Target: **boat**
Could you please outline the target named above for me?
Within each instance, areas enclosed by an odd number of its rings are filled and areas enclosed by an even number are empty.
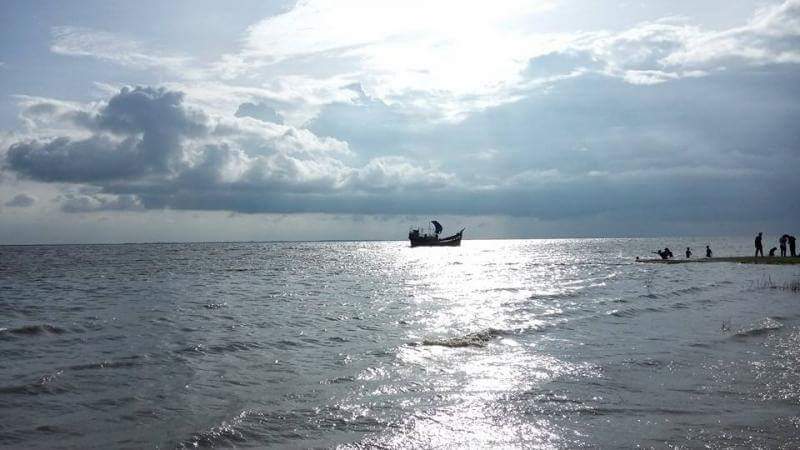
[[[426,246],[460,246],[463,233],[465,229],[463,228],[457,233],[446,237],[440,238],[439,235],[443,230],[442,226],[438,221],[434,220],[430,222],[435,226],[433,232],[424,230],[420,227],[409,230],[409,238],[411,247]]]

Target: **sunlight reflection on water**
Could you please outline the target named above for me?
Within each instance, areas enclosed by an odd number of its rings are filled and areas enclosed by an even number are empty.
[[[564,310],[550,301],[553,297],[566,296],[614,275],[604,274],[590,279],[575,266],[561,263],[558,247],[549,241],[534,241],[523,247],[509,242],[470,242],[470,247],[401,249],[397,255],[397,263],[406,274],[405,291],[419,307],[415,325],[407,334],[410,342],[437,335],[445,345],[437,346],[407,346],[399,350],[398,359],[404,365],[413,365],[437,373],[437,382],[432,388],[438,401],[435,408],[420,407],[414,411],[413,418],[401,425],[403,431],[380,439],[381,445],[416,447],[482,447],[515,446],[522,442],[549,445],[563,443],[559,429],[547,420],[530,420],[521,402],[509,401],[508,395],[529,392],[553,377],[579,369],[571,364],[536,351],[535,346],[521,344],[512,336],[520,329],[538,329],[554,323],[554,318]],[[460,337],[496,329],[498,339],[476,342],[474,347],[461,347]],[[458,348],[447,347],[448,343],[456,342]]]

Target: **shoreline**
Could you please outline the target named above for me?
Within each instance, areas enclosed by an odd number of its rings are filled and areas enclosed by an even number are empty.
[[[730,257],[720,257],[688,259],[654,259],[650,258],[646,259],[641,259],[637,257],[636,262],[646,263],[669,264],[702,263],[729,262],[733,263],[748,264],[788,265],[800,265],[800,256],[792,257],[773,257],[734,256]]]

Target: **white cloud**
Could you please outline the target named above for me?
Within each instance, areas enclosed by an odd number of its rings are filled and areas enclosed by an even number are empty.
[[[318,113],[320,104],[352,101],[342,87],[358,82],[368,96],[430,120],[460,121],[470,113],[523,98],[529,90],[544,89],[562,80],[593,72],[620,78],[630,83],[642,85],[657,84],[682,78],[703,76],[732,64],[800,63],[799,0],[791,0],[759,11],[744,26],[721,31],[705,29],[677,16],[639,24],[621,32],[599,31],[564,33],[541,33],[531,26],[533,19],[558,7],[556,1],[487,3],[483,2],[383,2],[354,0],[332,3],[304,0],[285,13],[262,20],[248,29],[240,53],[225,55],[216,65],[216,72],[227,78],[258,79],[260,73],[270,74],[269,89],[287,99],[287,103],[305,105],[290,123],[300,125]],[[589,66],[576,65],[542,75],[524,73],[529,61],[547,54],[584,54],[590,57]],[[297,73],[316,73],[307,77]]]
[[[393,2],[352,0],[330,3],[319,0],[302,0],[286,12],[259,21],[246,30],[239,53],[223,55],[207,68],[187,57],[152,49],[142,42],[105,31],[74,27],[55,27],[51,50],[64,55],[89,56],[129,67],[171,72],[175,80],[167,86],[189,93],[190,99],[227,115],[245,101],[267,101],[286,124],[300,128],[316,117],[324,106],[333,103],[353,103],[363,95],[431,121],[460,121],[473,112],[522,99],[531,91],[546,89],[561,81],[590,73],[600,73],[643,86],[703,75],[737,64],[800,63],[800,0],[792,0],[757,11],[745,25],[724,30],[710,30],[681,17],[669,17],[639,24],[623,31],[540,32],[534,24],[558,12],[556,0],[527,1],[519,0],[497,3],[449,0],[438,2]],[[546,55],[566,55],[561,67],[530,71],[528,62]]]
[[[357,188],[369,191],[376,190],[401,190],[409,188],[426,189],[424,190],[457,186],[457,179],[454,175],[441,172],[435,169],[426,169],[415,165],[410,161],[402,157],[392,156],[373,158],[363,167],[357,170],[352,182]]]
[[[309,0],[300,2],[289,12],[262,20],[248,30],[241,53],[224,57],[218,68],[228,76],[245,74],[300,58],[319,59],[319,64],[333,64],[331,60],[346,59],[350,64],[326,76],[344,76],[359,82],[370,95],[390,103],[401,103],[406,107],[435,112],[450,118],[460,117],[465,111],[483,108],[510,100],[513,85],[519,81],[519,73],[537,46],[549,45],[549,39],[541,41],[517,25],[526,18],[553,7],[554,2],[549,0],[532,2],[519,0],[497,3],[453,1],[427,2],[420,0],[405,2],[384,2],[353,0],[331,3]],[[288,83],[303,87],[309,80],[287,79]]]
[[[644,23],[619,33],[594,33],[583,36],[568,45],[569,51],[585,51],[604,64],[602,72],[608,75],[617,76],[633,84],[656,84],[681,78],[704,76],[711,71],[726,69],[738,65],[755,65],[800,63],[800,0],[787,0],[781,4],[759,10],[745,25],[721,31],[705,29],[676,20],[666,20]]]
[[[151,48],[136,40],[105,31],[81,27],[61,26],[52,28],[53,39],[50,49],[54,53],[71,56],[82,56],[91,57],[136,69],[149,69],[168,70],[185,78],[197,78],[200,74],[197,67],[192,67],[190,57],[174,55]]]
[[[758,10],[753,18],[744,26],[718,32],[707,32],[697,33],[687,39],[681,49],[664,58],[662,62],[665,65],[674,65],[700,67],[739,61],[744,63],[758,65],[782,63],[800,63],[800,0],[787,0],[783,4]]]

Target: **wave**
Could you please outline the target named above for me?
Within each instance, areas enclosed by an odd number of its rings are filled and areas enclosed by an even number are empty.
[[[226,307],[227,307],[227,303],[223,302],[224,303],[210,303],[203,306],[206,307],[204,308],[213,310],[214,309],[220,309]]]
[[[38,381],[30,383],[10,386],[0,386],[0,395],[5,394],[19,394],[28,395],[51,394],[55,394],[67,392],[65,388],[53,385],[53,381],[64,372],[60,370],[52,374],[40,377]]]
[[[556,292],[534,293],[527,298],[530,300],[555,300],[576,298],[580,296],[582,288],[573,288],[571,289]]]
[[[697,293],[709,290],[716,286],[712,284],[707,286],[694,286],[686,288],[673,290],[669,291],[665,291],[657,293],[650,292],[646,294],[639,295],[638,298],[647,299],[658,299],[674,297],[678,297],[689,294]]]
[[[621,364],[651,369],[669,369],[671,370],[679,366],[683,366],[683,364],[674,360],[664,360],[646,357],[641,359],[632,358],[624,360]]]
[[[356,378],[352,376],[343,376],[345,377],[340,377],[328,379],[323,380],[318,383],[320,384],[342,384],[351,383],[356,381]]]
[[[188,440],[178,444],[178,448],[216,447],[220,446],[229,447],[236,446],[236,444],[242,444],[248,440],[240,430],[242,423],[250,413],[244,410],[240,414],[234,417],[229,421],[223,421],[218,425],[214,426],[207,430],[195,434]]]
[[[75,365],[67,367],[70,370],[78,371],[89,370],[104,369],[127,368],[142,365],[142,363],[135,360],[139,357],[132,357],[126,360],[111,361],[107,360],[95,363],[83,364]]]
[[[623,309],[617,309],[611,310],[606,312],[606,314],[614,317],[622,318],[626,318],[638,316],[639,314],[648,313],[664,312],[668,308],[664,307],[651,307],[653,306],[641,308],[634,307]]]
[[[44,335],[63,334],[67,332],[65,329],[55,326],[47,324],[41,324],[37,325],[29,325],[16,328],[0,328],[0,336],[8,335],[17,336],[31,336]]]
[[[254,342],[249,342],[237,341],[224,344],[209,345],[209,346],[201,344],[185,347],[177,351],[177,353],[186,354],[222,354],[235,352],[261,349],[263,347],[261,344]]]
[[[192,433],[190,438],[177,443],[177,448],[228,448],[241,446],[254,447],[323,448],[309,445],[298,445],[298,440],[321,429],[340,430],[351,430],[355,432],[372,432],[387,428],[387,423],[367,415],[356,414],[348,405],[331,405],[317,408],[294,408],[290,410],[275,410],[265,411],[250,409],[244,410],[232,417],[227,418],[205,430]]]
[[[753,337],[763,335],[775,330],[782,328],[783,324],[771,317],[767,317],[755,323],[747,328],[741,329],[734,333],[734,337]]]
[[[491,328],[483,331],[471,333],[458,337],[438,339],[426,339],[422,341],[422,345],[429,346],[441,346],[454,348],[469,347],[484,347],[492,340],[497,337],[502,335],[504,331]]]

